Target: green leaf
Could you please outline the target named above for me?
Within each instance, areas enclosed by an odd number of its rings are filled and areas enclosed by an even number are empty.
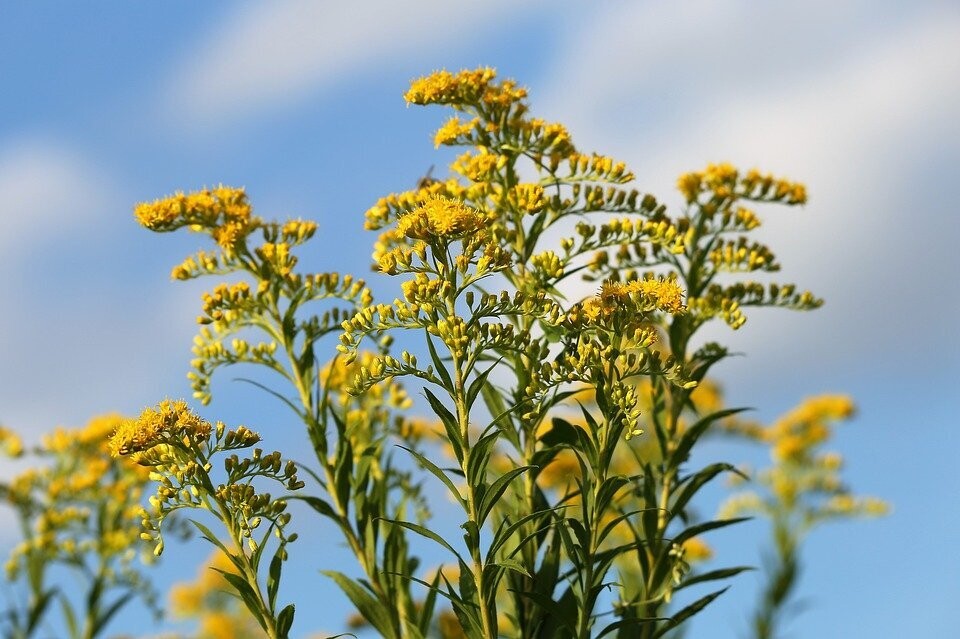
[[[239,575],[217,568],[211,568],[222,575],[230,584],[244,602],[248,610],[265,631],[268,627],[267,622],[263,617],[261,612],[259,599],[249,583]]]
[[[465,564],[465,562],[456,550],[444,539],[437,533],[421,525],[410,522],[380,518],[383,522],[403,527],[419,534],[436,542],[448,550],[457,557],[458,561]]]
[[[116,600],[101,613],[96,619],[92,625],[92,636],[97,636],[101,631],[124,605],[134,597],[136,593],[133,591],[129,591]]]
[[[289,604],[281,610],[276,620],[277,630],[280,639],[286,639],[288,636],[294,619],[295,609],[294,604]]]
[[[30,609],[28,614],[26,628],[28,637],[38,625],[50,603],[54,595],[58,594],[58,588],[49,588],[41,593],[34,604]],[[73,630],[74,634],[76,630],[76,621],[71,609],[65,608],[65,616],[73,621]],[[61,602],[66,600],[62,597]]]
[[[486,471],[492,448],[500,437],[500,431],[496,430],[481,437],[476,441],[471,449],[469,458],[466,469],[467,474],[466,479],[471,485],[476,486],[483,482],[486,477]]]
[[[365,588],[352,579],[342,573],[331,570],[321,570],[320,572],[333,580],[348,597],[360,613],[382,636],[397,639],[391,622],[391,618],[384,604],[380,602]]]
[[[267,583],[268,605],[271,610],[275,609],[277,595],[279,587],[282,570],[282,562],[281,553],[283,549],[281,546],[275,553],[271,561],[269,568]]]
[[[335,489],[337,496],[338,503],[342,504],[346,504],[350,502],[351,476],[353,468],[353,448],[352,444],[348,438],[344,437],[340,439],[335,462]]]
[[[432,620],[436,602],[436,598],[439,587],[440,575],[441,571],[438,570],[428,588],[428,592],[420,610],[420,618],[417,626],[420,632],[425,635],[429,631]]]
[[[533,466],[523,466],[511,470],[499,477],[488,489],[482,499],[478,511],[478,516],[479,524],[482,526],[490,512],[508,487],[511,481],[524,472],[533,468]]]
[[[693,446],[699,438],[713,423],[729,416],[737,414],[749,410],[745,408],[736,408],[720,410],[705,416],[684,432],[678,444],[671,457],[671,466],[678,467],[686,461]]]
[[[71,637],[79,636],[79,630],[77,622],[76,614],[68,599],[63,593],[57,592],[63,615]],[[35,611],[31,610],[27,628],[29,636],[42,618],[42,612],[35,615]],[[45,594],[46,601],[41,608],[46,609],[50,597],[54,591],[49,589]]]
[[[552,428],[538,438],[546,446],[564,446],[575,447],[578,443],[579,439],[576,431],[580,430],[562,418],[556,417],[551,420]]]
[[[674,589],[677,591],[690,586],[711,581],[726,579],[746,571],[751,571],[756,569],[754,567],[746,566],[735,567],[715,570],[692,576],[686,579]]]
[[[339,523],[341,519],[330,504],[321,498],[313,496],[292,495],[285,498],[289,500],[299,500],[303,501],[313,508],[317,512]]]
[[[463,458],[463,444],[457,419],[428,388],[424,388],[423,391],[434,412],[444,425],[450,443],[454,450],[458,461],[462,462]]]
[[[436,372],[443,383],[446,390],[452,394],[454,391],[454,385],[443,361],[439,356],[435,347],[431,336],[428,332],[424,332],[429,352]]]
[[[397,444],[397,446],[411,454],[420,464],[424,468],[436,477],[441,480],[455,498],[462,508],[467,509],[468,505],[466,500],[463,498],[454,482],[448,477],[444,471],[418,452],[410,448]]]
[[[708,531],[721,528],[753,519],[750,517],[739,517],[722,520],[714,520],[695,525],[684,530],[673,539],[673,543],[681,544],[687,540]]]
[[[678,489],[676,498],[670,508],[670,520],[682,513],[686,505],[704,485],[721,473],[727,471],[739,473],[735,466],[727,463],[715,463],[682,480]]]
[[[466,404],[468,409],[472,407],[478,395],[486,384],[488,376],[493,369],[501,363],[502,357],[484,371],[476,376],[476,377],[471,383],[467,390],[466,397]]]
[[[523,564],[518,560],[509,558],[505,558],[495,562],[491,565],[499,566],[506,569],[511,570],[527,577],[532,577]]]
[[[492,562],[497,551],[509,540],[512,535],[524,525],[531,520],[542,517],[566,507],[555,507],[536,511],[525,515],[516,521],[498,529],[494,535],[493,539],[487,553],[487,561]]]
[[[188,519],[201,533],[202,538],[215,545],[225,554],[229,556],[232,556],[230,552],[224,544],[204,525],[193,519]]]
[[[688,619],[696,614],[725,592],[730,587],[727,587],[720,590],[716,591],[701,598],[681,610],[676,614],[661,628],[657,632],[653,639],[657,639],[678,626]]]
[[[612,632],[619,629],[636,625],[642,625],[648,623],[659,621],[668,621],[669,617],[648,617],[644,618],[632,618],[622,619],[612,623],[602,629],[598,634],[596,639],[599,639]]]

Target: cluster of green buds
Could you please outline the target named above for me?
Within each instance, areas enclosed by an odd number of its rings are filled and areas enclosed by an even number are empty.
[[[265,520],[270,522],[272,531],[284,543],[294,540],[295,535],[285,536],[284,529],[289,520],[284,499],[272,499],[269,493],[259,493],[251,482],[257,478],[273,481],[292,491],[305,485],[297,478],[297,468],[292,461],[283,462],[280,452],[265,454],[257,447],[248,456],[241,458],[235,453],[224,458],[222,464],[226,477],[221,484],[215,481],[213,460],[216,454],[251,448],[261,440],[260,435],[243,426],[228,430],[223,422],[212,424],[191,411],[183,400],[164,400],[155,407],[146,407],[137,419],[122,421],[111,438],[111,447],[116,455],[131,455],[137,463],[150,469],[150,479],[158,483],[156,494],[150,498],[151,511],[143,519],[144,539],[155,543],[155,555],[163,551],[162,523],[171,513],[184,508],[208,509],[217,516],[232,534],[246,539],[251,551],[255,551],[258,544],[250,534]]]
[[[222,421],[212,424],[190,410],[183,400],[164,400],[155,407],[147,407],[137,419],[120,423],[109,443],[115,455],[130,455],[139,464],[149,469],[151,479],[158,483],[156,493],[150,499],[150,510],[143,510],[143,539],[154,543],[154,553],[159,556],[164,550],[164,521],[175,512],[186,509],[205,510],[217,520],[226,534],[223,540],[200,521],[190,520],[207,539],[228,556],[236,571],[228,581],[269,636],[273,638],[286,637],[293,619],[292,605],[277,611],[276,592],[282,563],[287,557],[286,545],[296,540],[298,535],[286,533],[291,516],[286,512],[287,500],[259,491],[254,482],[274,482],[291,492],[305,485],[298,479],[296,464],[283,460],[279,452],[265,454],[257,447],[244,457],[234,452],[223,457],[221,481],[213,463],[218,455],[249,449],[259,443],[260,435],[243,426],[229,430]],[[272,536],[279,540],[270,566],[266,597],[262,591],[259,574],[260,560]]]

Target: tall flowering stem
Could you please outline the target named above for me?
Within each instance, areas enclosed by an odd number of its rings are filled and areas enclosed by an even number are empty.
[[[471,287],[510,266],[509,257],[490,236],[486,215],[453,199],[437,196],[429,199],[399,219],[397,229],[411,244],[398,245],[380,258],[379,267],[388,274],[412,276],[402,284],[404,300],[367,308],[345,322],[340,349],[351,358],[362,338],[376,332],[406,329],[422,331],[432,364],[422,368],[414,355],[403,351],[399,360],[388,356],[376,359],[360,369],[353,388],[356,393],[386,379],[410,374],[440,388],[450,404],[446,404],[428,388],[424,391],[443,427],[466,485],[461,489],[445,471],[419,453],[412,453],[420,464],[444,483],[467,518],[463,524],[466,557],[434,532],[406,521],[393,522],[435,540],[454,555],[462,573],[458,589],[445,582],[444,595],[451,601],[461,625],[472,636],[499,637],[496,598],[499,585],[507,571],[525,572],[521,563],[508,560],[497,553],[517,528],[499,529],[488,543],[483,541],[483,529],[500,498],[516,478],[531,469],[523,465],[490,482],[488,468],[491,455],[502,433],[496,420],[476,433],[472,425],[473,408],[495,364],[481,367],[481,363],[502,351],[522,352],[530,346],[530,335],[497,320],[503,316],[531,315],[556,325],[563,317],[558,307],[543,295],[475,295]],[[439,341],[448,356],[443,358],[434,341]]]
[[[749,280],[731,280],[739,274],[777,272],[780,268],[771,249],[747,236],[760,225],[760,219],[750,206],[760,203],[805,204],[807,195],[803,185],[753,170],[743,172],[728,164],[709,164],[704,170],[683,174],[677,182],[686,204],[684,213],[672,221],[685,238],[683,251],[665,255],[657,266],[637,248],[625,244],[615,253],[598,253],[589,266],[593,278],[630,278],[652,267],[663,269],[685,286],[687,312],[662,324],[670,354],[683,365],[693,381],[701,382],[728,353],[724,347],[716,343],[696,344],[696,333],[709,321],[720,318],[735,331],[747,321],[744,310],[749,307],[775,307],[810,311],[823,303],[808,291],[798,291],[794,285],[763,284]],[[671,524],[684,514],[693,489],[734,468],[727,464],[714,464],[696,473],[683,474],[683,467],[699,437],[739,411],[728,409],[704,412],[693,397],[691,389],[657,382],[650,387],[650,425],[657,442],[657,454],[643,465],[648,502],[656,504],[659,516],[647,526],[645,551],[638,556],[642,563],[663,563],[661,559],[677,552],[677,544],[690,538],[687,531],[671,534]],[[666,569],[648,571],[645,585],[635,592],[623,592],[622,614],[652,620],[661,617],[673,591],[685,586],[683,575],[675,575],[671,583]],[[684,618],[724,592],[720,589],[701,598],[673,617]],[[643,637],[656,637],[675,623],[658,621],[645,624]],[[693,527],[697,534],[740,521],[736,518],[706,522]],[[684,419],[690,410],[697,421],[690,426]],[[695,583],[708,581],[700,575]]]
[[[142,538],[155,543],[154,553],[159,556],[164,549],[163,524],[170,515],[185,508],[208,511],[227,535],[223,538],[199,521],[191,520],[205,538],[223,553],[230,565],[217,569],[244,603],[269,638],[287,639],[293,622],[295,606],[278,607],[277,600],[283,562],[287,557],[286,545],[297,538],[285,531],[291,516],[286,512],[287,502],[260,491],[254,486],[254,480],[274,482],[289,490],[297,490],[305,485],[298,479],[296,466],[290,460],[284,463],[279,452],[264,454],[258,447],[247,457],[241,457],[235,452],[251,448],[260,441],[259,435],[242,426],[230,430],[221,422],[212,424],[190,411],[185,402],[165,400],[155,408],[146,408],[137,419],[122,422],[109,441],[114,455],[128,456],[149,469],[151,478],[159,484],[155,495],[150,499],[151,509],[144,513]],[[260,565],[272,536],[279,541],[270,561],[265,587],[261,584]],[[222,460],[223,482],[218,481],[213,462],[221,453],[231,453]]]
[[[853,416],[855,408],[852,399],[842,395],[822,395],[809,398],[767,426],[738,421],[725,424],[724,431],[770,448],[771,466],[754,474],[755,490],[738,488],[721,508],[722,516],[759,515],[771,521],[773,551],[765,563],[764,583],[752,619],[752,636],[758,639],[772,639],[779,636],[800,577],[800,554],[802,543],[812,529],[824,523],[865,516],[875,517],[886,514],[890,507],[879,498],[855,496],[840,476],[844,463],[839,453],[823,451],[823,447],[831,438],[835,425]]]

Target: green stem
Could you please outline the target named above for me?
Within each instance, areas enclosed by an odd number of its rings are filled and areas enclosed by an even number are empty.
[[[469,549],[473,565],[473,570],[484,637],[488,639],[496,639],[496,619],[487,599],[484,576],[484,567],[480,553],[479,537]],[[462,469],[466,477],[470,477],[467,471],[469,467],[471,451],[469,428],[469,411],[466,404],[465,382],[459,356],[452,354],[454,367],[456,372],[455,385],[455,399],[458,423],[463,444],[463,462]],[[475,488],[468,478],[467,485],[467,509],[468,521],[473,523],[478,535],[482,524],[478,516]]]

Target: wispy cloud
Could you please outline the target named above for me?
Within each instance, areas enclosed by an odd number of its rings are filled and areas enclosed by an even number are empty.
[[[31,249],[33,243],[45,236],[49,237],[69,232],[105,212],[104,179],[103,174],[93,168],[76,151],[48,141],[31,139],[12,142],[0,148],[0,256],[0,264],[8,263]]]
[[[359,3],[288,0],[280,2],[247,4],[225,19],[210,37],[187,55],[172,75],[166,91],[165,107],[175,121],[189,125],[221,123],[296,101],[315,88],[363,67],[421,51],[446,47],[463,40],[478,37],[492,20],[503,16],[503,9],[512,5],[506,0],[451,2],[444,0],[423,0],[416,2],[374,1]]]

